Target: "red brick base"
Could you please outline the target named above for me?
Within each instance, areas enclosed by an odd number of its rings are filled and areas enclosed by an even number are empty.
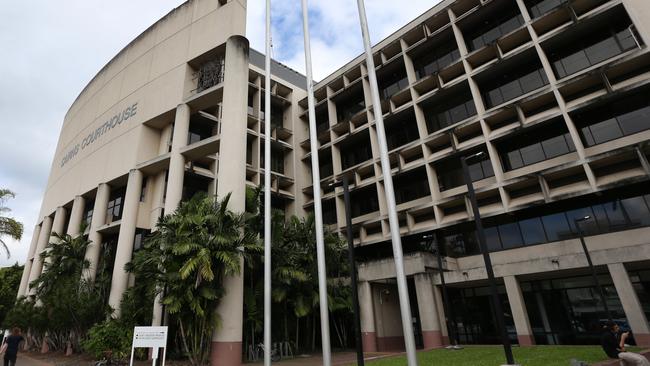
[[[241,366],[242,362],[242,342],[212,342],[210,361],[210,366]]]
[[[423,341],[423,345],[424,349],[430,349],[439,348],[443,347],[443,339],[441,331],[422,331]]]
[[[531,335],[517,335],[519,346],[531,346],[535,345],[535,341],[533,336]]]
[[[362,339],[363,351],[366,352],[377,352],[377,341],[376,332],[363,332],[362,335]]]
[[[405,347],[404,340],[402,336],[395,336],[393,337],[377,337],[377,349],[379,352],[394,351],[404,351]]]
[[[650,334],[636,333],[632,336],[634,336],[634,340],[636,341],[637,346],[642,347],[650,347]]]

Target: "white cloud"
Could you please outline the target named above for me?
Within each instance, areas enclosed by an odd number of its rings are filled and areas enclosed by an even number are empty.
[[[310,31],[314,77],[317,81],[322,79],[360,54],[363,50],[356,0],[315,0],[309,2]],[[299,1],[276,0],[272,2],[272,17],[274,41],[274,58],[303,73],[305,69],[302,27],[302,11]],[[366,11],[373,45],[377,43],[438,3],[440,0],[411,0],[406,3],[386,0],[366,1]],[[265,0],[249,0],[248,5],[247,35],[253,48],[263,51],[265,47],[264,39],[265,25],[264,21],[265,11]]]

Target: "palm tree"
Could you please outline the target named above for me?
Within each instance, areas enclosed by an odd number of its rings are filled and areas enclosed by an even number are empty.
[[[11,217],[6,216],[4,215],[12,210],[4,205],[8,199],[15,197],[15,194],[11,191],[7,189],[0,189],[0,245],[7,254],[7,257],[10,257],[10,252],[7,245],[3,239],[4,236],[8,236],[16,240],[20,240],[23,233],[23,224]]]
[[[45,249],[40,255],[44,264],[43,273],[29,286],[36,287],[36,292],[38,297],[45,296],[58,284],[65,280],[73,280],[75,283],[80,278],[83,270],[89,268],[89,262],[85,257],[85,253],[88,246],[91,242],[88,240],[87,236],[79,235],[75,237],[65,234],[51,233],[54,240],[48,243]]]
[[[126,269],[134,273],[136,277],[153,279],[156,288],[164,290],[162,301],[170,315],[174,317],[179,329],[182,347],[192,365],[204,365],[209,357],[211,333],[218,326],[219,316],[214,310],[225,293],[222,283],[224,278],[237,274],[242,270],[240,264],[241,258],[250,259],[251,254],[260,252],[261,248],[254,232],[247,227],[248,223],[246,215],[234,213],[227,208],[230,195],[221,200],[203,195],[197,195],[190,200],[182,203],[174,213],[165,216],[157,223],[157,229],[145,242],[144,249],[137,252]]]

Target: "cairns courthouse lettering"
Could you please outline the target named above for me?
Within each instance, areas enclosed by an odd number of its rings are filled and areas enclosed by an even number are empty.
[[[137,111],[138,102],[137,102],[113,116],[108,120],[86,136],[83,139],[80,143],[75,144],[62,158],[60,166],[62,167],[76,156],[80,149],[82,150],[97,140],[105,133],[127,121],[130,118],[136,115]]]

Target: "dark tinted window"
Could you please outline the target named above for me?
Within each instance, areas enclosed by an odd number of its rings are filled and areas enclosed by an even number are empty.
[[[420,79],[424,77],[435,73],[456,61],[460,58],[460,53],[456,46],[455,40],[451,39],[444,43],[429,47],[424,44],[425,50],[421,55],[414,56],[414,66],[417,78]]]
[[[565,239],[570,233],[570,229],[565,215],[564,213],[558,213],[556,214],[548,215],[542,217],[542,221],[546,230],[547,236],[549,241],[556,241]]]
[[[470,51],[476,50],[486,45],[491,44],[498,39],[523,25],[524,23],[523,17],[519,11],[517,4],[513,1],[500,1],[491,4],[490,15],[486,14],[479,20],[465,26],[465,38],[468,43],[468,47]]]
[[[648,98],[649,89],[645,88],[626,95],[619,98],[606,101],[597,106],[584,111],[580,111],[574,114],[574,121],[579,128],[583,142],[587,146],[592,146],[622,137],[650,129],[650,98]]]
[[[554,44],[545,47],[556,76],[560,79],[578,72],[593,65],[597,64],[626,51],[637,47],[635,36],[629,28],[631,23],[624,11],[613,11],[605,22],[596,23],[599,25],[589,27],[585,26],[578,29]]]
[[[537,244],[542,243],[547,241],[546,235],[544,229],[541,219],[538,217],[520,221],[519,224],[522,234],[524,242],[527,245]]]
[[[526,131],[517,135],[510,136],[506,139],[498,142],[497,147],[500,153],[504,168],[507,171],[515,169],[566,154],[575,150],[572,140],[563,121],[560,119],[544,124],[543,126]]]
[[[522,236],[517,222],[500,225],[499,224],[498,229],[502,244],[504,249],[522,246]]]
[[[447,97],[442,100],[429,103],[423,106],[427,125],[428,132],[433,133],[475,115],[476,113],[475,105],[469,90],[464,90],[463,92]]]

